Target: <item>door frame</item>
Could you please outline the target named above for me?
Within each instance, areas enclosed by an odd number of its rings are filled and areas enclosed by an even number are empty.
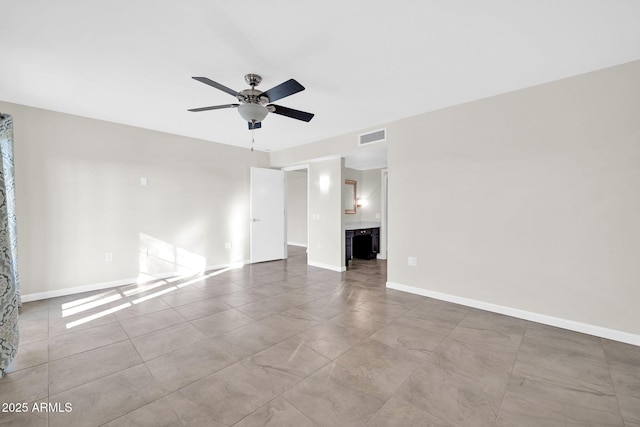
[[[307,199],[306,203],[307,207],[307,241],[306,252],[308,255],[309,245],[310,228],[309,213],[309,196],[310,192],[309,171],[309,164],[307,163],[305,164],[295,165],[281,168],[285,173],[285,180],[287,177],[287,172],[301,170],[306,170],[307,174]],[[288,215],[288,198],[287,185],[285,185],[285,244],[287,243],[287,239]],[[286,254],[288,257],[288,250]]]
[[[388,168],[383,168],[381,171],[381,216],[380,239],[380,250],[377,258],[386,260],[388,256],[388,181]]]

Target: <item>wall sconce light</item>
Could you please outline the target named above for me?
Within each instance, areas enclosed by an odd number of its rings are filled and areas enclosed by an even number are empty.
[[[322,175],[324,176],[320,176],[319,183],[320,190],[323,192],[327,192],[329,190],[330,186],[330,177],[327,175]]]
[[[358,208],[365,207],[367,206],[368,202],[369,201],[365,198],[360,198],[358,199],[357,200],[357,206]]]

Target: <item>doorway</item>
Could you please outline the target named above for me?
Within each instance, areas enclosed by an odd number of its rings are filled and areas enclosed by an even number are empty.
[[[307,248],[308,242],[308,174],[307,167],[302,169],[286,170],[286,176],[287,186],[286,190],[287,208],[287,245],[296,247]]]
[[[309,224],[308,212],[309,206],[309,165],[299,165],[290,167],[283,168],[286,178],[286,242],[289,251],[289,255],[303,257],[308,260]]]

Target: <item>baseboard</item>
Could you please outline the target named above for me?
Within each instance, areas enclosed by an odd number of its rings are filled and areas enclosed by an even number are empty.
[[[307,244],[305,243],[287,242],[287,245],[299,247],[303,247],[306,248],[307,246]]]
[[[330,271],[342,272],[346,271],[346,267],[338,267],[331,265],[316,262],[310,261],[308,261],[307,265],[325,269],[332,270]]]
[[[462,305],[497,313],[535,322],[612,340],[640,346],[640,335],[634,334],[570,320],[527,311],[477,300],[457,296],[391,282],[386,283],[387,288],[393,289]]]
[[[118,280],[85,285],[43,292],[21,295],[22,302],[27,302],[58,297],[77,294],[122,286],[133,284],[137,282],[138,278],[128,278]],[[207,266],[204,271],[218,270],[225,268],[238,268],[247,263],[245,262]],[[176,272],[171,272],[169,273],[165,273],[153,275],[154,279],[160,280],[185,274],[184,273]]]
[[[21,299],[23,303],[45,299],[53,298],[70,295],[83,293],[116,287],[128,285],[136,282],[137,278],[131,278],[129,279],[124,279],[79,286],[75,287],[59,289],[50,291],[21,295]]]

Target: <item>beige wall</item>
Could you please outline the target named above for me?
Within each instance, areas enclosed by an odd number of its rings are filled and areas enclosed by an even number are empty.
[[[345,262],[345,256],[343,222],[342,190],[344,159],[330,159],[309,164],[309,214],[310,218],[309,227],[308,258],[308,264],[336,270],[343,270]]]
[[[380,221],[380,216],[382,211],[381,190],[381,169],[372,169],[361,171],[361,178],[358,187],[358,198],[364,198],[367,204],[358,209],[362,221]]]
[[[470,303],[552,324],[640,344],[640,288],[637,284],[640,268],[640,62],[635,62],[362,130],[271,154],[271,165],[280,166],[305,162],[316,157],[329,157],[357,150],[357,134],[383,126],[387,128],[389,176],[389,225],[388,284],[402,286],[409,290]],[[407,257],[418,257],[418,267],[407,266]]]
[[[640,62],[636,62],[419,116],[389,125],[389,214],[389,249],[388,280],[394,283],[628,333],[640,335],[640,170]],[[418,267],[407,266],[408,256],[418,257]]]
[[[307,246],[307,230],[308,216],[307,211],[308,200],[307,177],[307,170],[287,171],[287,243],[299,246]]]
[[[216,265],[249,259],[249,166],[268,166],[267,154],[214,143],[7,103],[0,103],[0,110],[14,116],[19,262],[19,270],[23,295],[45,293],[75,287],[115,281],[142,276]],[[139,185],[142,176],[148,177],[148,186]],[[105,262],[105,253],[112,253],[113,262]],[[232,242],[232,249],[225,249],[225,242]]]

